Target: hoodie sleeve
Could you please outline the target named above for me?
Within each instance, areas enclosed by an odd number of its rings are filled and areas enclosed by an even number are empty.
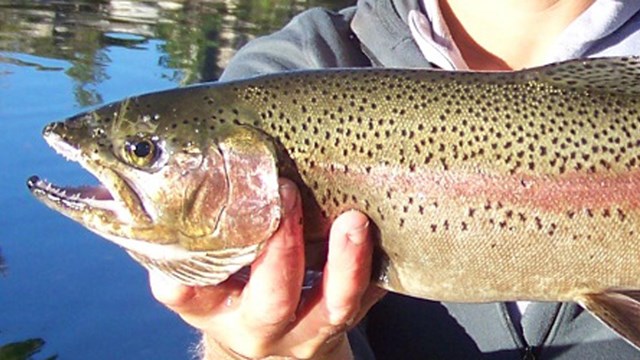
[[[314,69],[340,67],[357,67],[370,66],[369,60],[362,52],[359,42],[350,29],[351,20],[355,12],[355,6],[338,12],[334,12],[318,8],[308,10],[294,17],[291,22],[282,29],[272,34],[252,40],[234,56],[219,79],[223,81],[244,78],[270,73],[301,69]]]

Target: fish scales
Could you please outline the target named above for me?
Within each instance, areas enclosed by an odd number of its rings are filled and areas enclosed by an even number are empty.
[[[116,213],[123,220],[113,228],[113,217],[94,220],[51,199],[62,196],[38,179],[30,179],[30,187],[44,202],[125,247],[139,262],[190,285],[216,284],[256,257],[262,245],[278,226],[280,212],[276,176],[289,177],[300,185],[304,207],[305,238],[310,242],[325,241],[331,221],[346,209],[360,209],[372,219],[381,256],[376,281],[385,289],[432,300],[471,302],[515,300],[577,301],[635,345],[640,345],[640,317],[637,311],[640,285],[640,213],[638,195],[640,188],[640,61],[635,57],[566,62],[518,72],[484,73],[386,69],[352,69],[282,73],[236,82],[204,85],[134,97],[47,127],[45,137],[60,153],[79,152],[80,162],[97,176],[126,209]]]
[[[630,252],[622,239],[638,235],[638,200],[632,195],[638,191],[638,99],[605,93],[588,94],[540,81],[525,73],[520,78],[487,73],[471,73],[455,76],[448,72],[382,71],[315,73],[294,77],[271,77],[236,89],[238,113],[245,107],[260,109],[260,126],[283,142],[325,213],[334,215],[352,207],[368,213],[381,230],[381,244],[389,259],[389,288],[414,295],[452,301],[463,301],[472,295],[482,301],[519,297],[526,291],[530,300],[569,300],[585,290],[602,292],[614,283],[624,288],[638,283],[638,275],[628,269],[640,266],[640,258]],[[619,273],[599,265],[602,273],[593,277],[594,264],[624,263]],[[518,236],[526,236],[527,242],[513,242]],[[563,254],[553,262],[548,253]],[[491,257],[497,263],[486,266]],[[552,261],[540,267],[540,261]]]

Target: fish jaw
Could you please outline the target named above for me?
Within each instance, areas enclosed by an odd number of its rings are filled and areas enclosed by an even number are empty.
[[[128,239],[106,234],[101,234],[111,241],[123,247],[131,257],[149,271],[159,273],[186,286],[207,286],[218,285],[240,270],[254,261],[261,252],[264,242],[240,247],[209,251],[196,251],[188,250],[178,244],[156,244]]]
[[[55,151],[66,159],[78,163],[96,177],[102,184],[96,186],[60,187],[34,176],[28,179],[27,185],[33,195],[49,207],[81,223],[97,233],[105,233],[108,228],[112,229],[131,226],[135,223],[146,228],[151,222],[151,218],[145,211],[140,199],[128,183],[117,172],[82,154],[81,148],[68,137],[60,133],[67,127],[64,123],[57,122],[49,125],[44,129],[43,134],[45,140]]]

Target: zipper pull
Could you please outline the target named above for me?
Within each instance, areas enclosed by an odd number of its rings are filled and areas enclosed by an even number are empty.
[[[524,354],[522,358],[522,360],[534,360],[536,359],[534,353],[534,347],[530,346],[528,346],[524,348]]]

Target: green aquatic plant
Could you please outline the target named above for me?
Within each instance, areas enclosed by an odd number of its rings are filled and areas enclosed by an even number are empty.
[[[27,340],[10,343],[0,346],[0,360],[35,360],[34,356],[40,352],[45,344],[44,340],[40,338],[27,339]],[[58,358],[57,354],[47,357],[43,360],[54,360]]]

